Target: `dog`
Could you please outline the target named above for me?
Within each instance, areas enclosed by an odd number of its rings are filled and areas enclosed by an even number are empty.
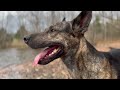
[[[92,17],[92,11],[82,11],[77,17],[70,21],[66,21],[65,18],[60,22],[59,22],[54,25],[52,25],[44,30],[44,32],[36,33],[29,35],[24,37],[24,40],[27,45],[33,49],[45,48],[43,49],[45,50],[41,51],[35,58],[34,63],[34,65],[40,64],[38,65],[46,65],[55,60],[58,58],[62,58],[61,59],[67,67],[70,74],[70,78],[75,79],[117,79],[119,78],[120,64],[120,55],[113,55],[116,53],[108,52],[102,52],[98,51],[88,42],[84,36],[85,32],[87,31],[91,21]]]

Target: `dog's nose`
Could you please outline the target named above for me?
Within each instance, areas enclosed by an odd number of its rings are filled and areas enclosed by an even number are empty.
[[[22,39],[24,39],[25,43],[28,43],[29,39],[30,41],[30,36],[26,36]]]

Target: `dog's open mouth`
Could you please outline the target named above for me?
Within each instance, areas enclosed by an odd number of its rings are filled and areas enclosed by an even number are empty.
[[[35,57],[33,65],[34,65],[34,66],[38,64],[45,65],[58,58],[61,57],[64,51],[63,52],[63,47],[60,45],[52,45],[50,46],[44,50],[42,51]]]

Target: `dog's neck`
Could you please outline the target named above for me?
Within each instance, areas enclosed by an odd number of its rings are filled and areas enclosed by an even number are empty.
[[[78,46],[76,45],[75,47],[79,47],[75,49],[77,50],[73,49],[70,49],[68,53],[65,58],[61,58],[63,59],[63,61],[67,67],[71,77],[69,78],[84,79],[97,79],[112,78],[111,73],[111,68],[109,63],[105,57],[104,54],[103,54],[95,49],[84,37],[82,38],[81,38]]]

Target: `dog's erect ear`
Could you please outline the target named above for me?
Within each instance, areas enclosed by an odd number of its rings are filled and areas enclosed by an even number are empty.
[[[62,21],[65,22],[63,21],[67,21],[66,20],[65,16]]]
[[[79,33],[84,34],[88,29],[88,27],[90,23],[92,16],[92,11],[82,11],[76,18],[72,20],[72,29],[76,32],[81,32]]]

